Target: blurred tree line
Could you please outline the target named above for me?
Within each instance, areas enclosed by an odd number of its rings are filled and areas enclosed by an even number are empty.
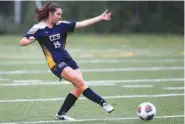
[[[102,13],[108,8],[112,13],[112,17],[111,21],[100,23],[91,27],[78,30],[78,32],[114,33],[175,33],[184,34],[184,1],[56,1],[56,3],[60,5],[63,10],[63,14],[62,16],[63,20],[74,20],[79,21],[97,16]],[[14,24],[13,18],[14,16],[14,1],[0,1],[0,34],[5,33],[23,33],[33,26],[32,25],[36,23],[34,13],[36,6],[35,1],[21,1],[21,24]],[[44,4],[48,1],[43,1],[42,4]]]

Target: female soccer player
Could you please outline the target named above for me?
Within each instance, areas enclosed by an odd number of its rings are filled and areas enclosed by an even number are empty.
[[[105,20],[107,21],[111,19],[111,13],[107,10],[102,14],[96,17],[82,21],[78,22],[72,21],[73,22],[61,21],[62,10],[57,4],[50,2],[46,4],[45,4],[43,8],[39,9],[37,7],[35,11],[38,22],[38,24],[35,24],[25,35],[20,41],[20,45],[22,46],[26,46],[33,42],[37,40],[39,43],[42,49],[49,67],[52,72],[58,77],[62,79],[66,80],[70,82],[74,85],[74,87],[70,93],[69,93],[64,101],[64,102],[60,109],[56,115],[57,119],[68,120],[75,120],[66,114],[81,94],[82,94],[87,98],[103,107],[105,111],[109,113],[113,111],[114,109],[111,105],[107,103],[104,99],[97,94],[90,88],[89,88],[87,84],[84,80],[82,76],[81,72],[77,64],[70,55],[65,48],[66,41],[67,35],[69,32],[73,32],[75,28],[80,28],[89,26],[99,22]]]

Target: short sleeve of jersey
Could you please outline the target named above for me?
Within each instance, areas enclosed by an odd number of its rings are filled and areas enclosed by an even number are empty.
[[[39,29],[38,26],[35,25],[23,36],[29,39],[29,37],[33,36],[34,37],[37,39],[37,35],[36,34]]]
[[[75,26],[76,26],[76,22],[74,21],[69,22],[67,21],[62,21],[60,25],[64,28],[64,30],[66,33],[70,32],[74,32]]]

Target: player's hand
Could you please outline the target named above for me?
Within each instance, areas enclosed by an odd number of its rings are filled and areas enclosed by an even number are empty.
[[[101,20],[106,20],[107,21],[111,19],[111,15],[112,13],[108,11],[108,8],[104,13],[99,16],[103,19]]]

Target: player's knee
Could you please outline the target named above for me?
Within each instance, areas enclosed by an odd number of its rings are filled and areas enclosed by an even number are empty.
[[[71,77],[69,77],[71,82],[72,82],[75,87],[80,91],[78,92],[83,92],[87,87],[87,85],[81,76],[80,76],[76,74],[72,75],[69,76]]]
[[[81,78],[80,77],[77,81],[77,86],[83,93],[83,91],[86,86],[85,81]]]
[[[78,76],[76,79],[76,86],[82,93],[87,87],[87,85],[83,79],[84,78],[82,78]]]
[[[82,92],[87,88],[87,84],[83,81],[83,83],[80,83],[79,86],[81,92]]]

